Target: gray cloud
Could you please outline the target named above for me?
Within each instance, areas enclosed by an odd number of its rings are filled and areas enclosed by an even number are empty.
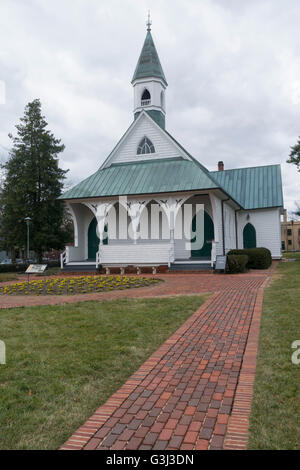
[[[238,0],[135,0],[51,0],[2,0],[0,6],[0,79],[6,83],[6,105],[0,105],[0,146],[9,147],[8,133],[12,132],[28,101],[40,97],[51,130],[67,145],[60,164],[65,168],[70,168],[69,178],[72,183],[76,183],[97,169],[132,121],[133,94],[130,82],[145,36],[146,11],[150,7],[153,21],[152,32],[169,85],[167,92],[167,128],[191,153],[210,169],[216,169],[217,161],[223,159],[227,168],[282,163],[285,201],[288,208],[293,209],[295,200],[299,200],[300,175],[293,166],[286,164],[290,146],[295,144],[300,133],[300,40],[299,23],[300,9],[298,0],[253,0],[249,2]]]

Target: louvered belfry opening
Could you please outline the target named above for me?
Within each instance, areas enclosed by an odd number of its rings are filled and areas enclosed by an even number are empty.
[[[142,95],[141,102],[141,106],[146,106],[151,104],[151,96],[149,91],[147,90],[149,89],[145,89]]]

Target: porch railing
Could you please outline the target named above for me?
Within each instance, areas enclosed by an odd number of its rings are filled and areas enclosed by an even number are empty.
[[[60,266],[62,270],[63,268],[66,263],[66,250],[64,250],[60,255]]]
[[[63,252],[61,253],[60,258],[60,264],[62,270],[64,266],[64,265],[68,263],[70,260],[70,247],[67,246]]]
[[[217,250],[216,243],[218,243],[214,241],[212,242],[211,257],[211,267],[214,267],[214,265],[216,261]]]
[[[169,242],[165,243],[150,244],[148,243],[137,245],[139,244],[121,245],[106,245],[101,247],[99,251],[99,257],[96,261],[100,264],[111,263],[131,264],[133,265],[142,263],[149,264],[154,263],[169,264],[170,260],[170,251],[171,247]]]
[[[96,268],[97,270],[100,265],[102,263],[100,262],[101,258],[100,249],[96,254]]]

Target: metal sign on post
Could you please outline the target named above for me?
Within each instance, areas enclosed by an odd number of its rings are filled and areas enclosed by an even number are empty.
[[[43,274],[45,271],[48,265],[46,264],[30,264],[26,270],[25,273],[28,274]]]
[[[27,273],[27,278],[28,288],[29,290],[29,280],[30,274],[44,274],[44,276],[45,276],[47,265],[48,264],[30,264],[25,272],[26,275]],[[44,291],[46,291],[46,282],[45,280]]]
[[[225,272],[227,261],[227,255],[221,256],[223,255],[217,255],[216,258],[215,270],[224,270]]]
[[[43,265],[44,264],[30,264],[26,271],[26,274],[43,274],[45,271],[47,267],[47,264]]]

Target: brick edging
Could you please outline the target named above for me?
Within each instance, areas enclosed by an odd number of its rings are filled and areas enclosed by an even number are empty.
[[[201,312],[206,309],[209,304],[212,303],[219,294],[218,291],[209,297],[184,323],[173,335],[167,339],[157,351],[153,353],[150,357],[125,383],[120,389],[116,392],[101,406],[95,412],[81,427],[77,429],[67,441],[61,446],[60,450],[70,450],[95,449],[101,441],[93,436],[105,423],[129,396],[140,384],[166,354],[169,350],[178,340],[191,326],[195,321]]]
[[[254,392],[254,386],[259,340],[260,325],[261,319],[264,290],[269,283],[275,270],[271,269],[271,274],[263,283],[261,287],[258,289],[251,323],[239,378],[232,409],[228,423],[223,448],[227,450],[247,450],[251,409]]]

